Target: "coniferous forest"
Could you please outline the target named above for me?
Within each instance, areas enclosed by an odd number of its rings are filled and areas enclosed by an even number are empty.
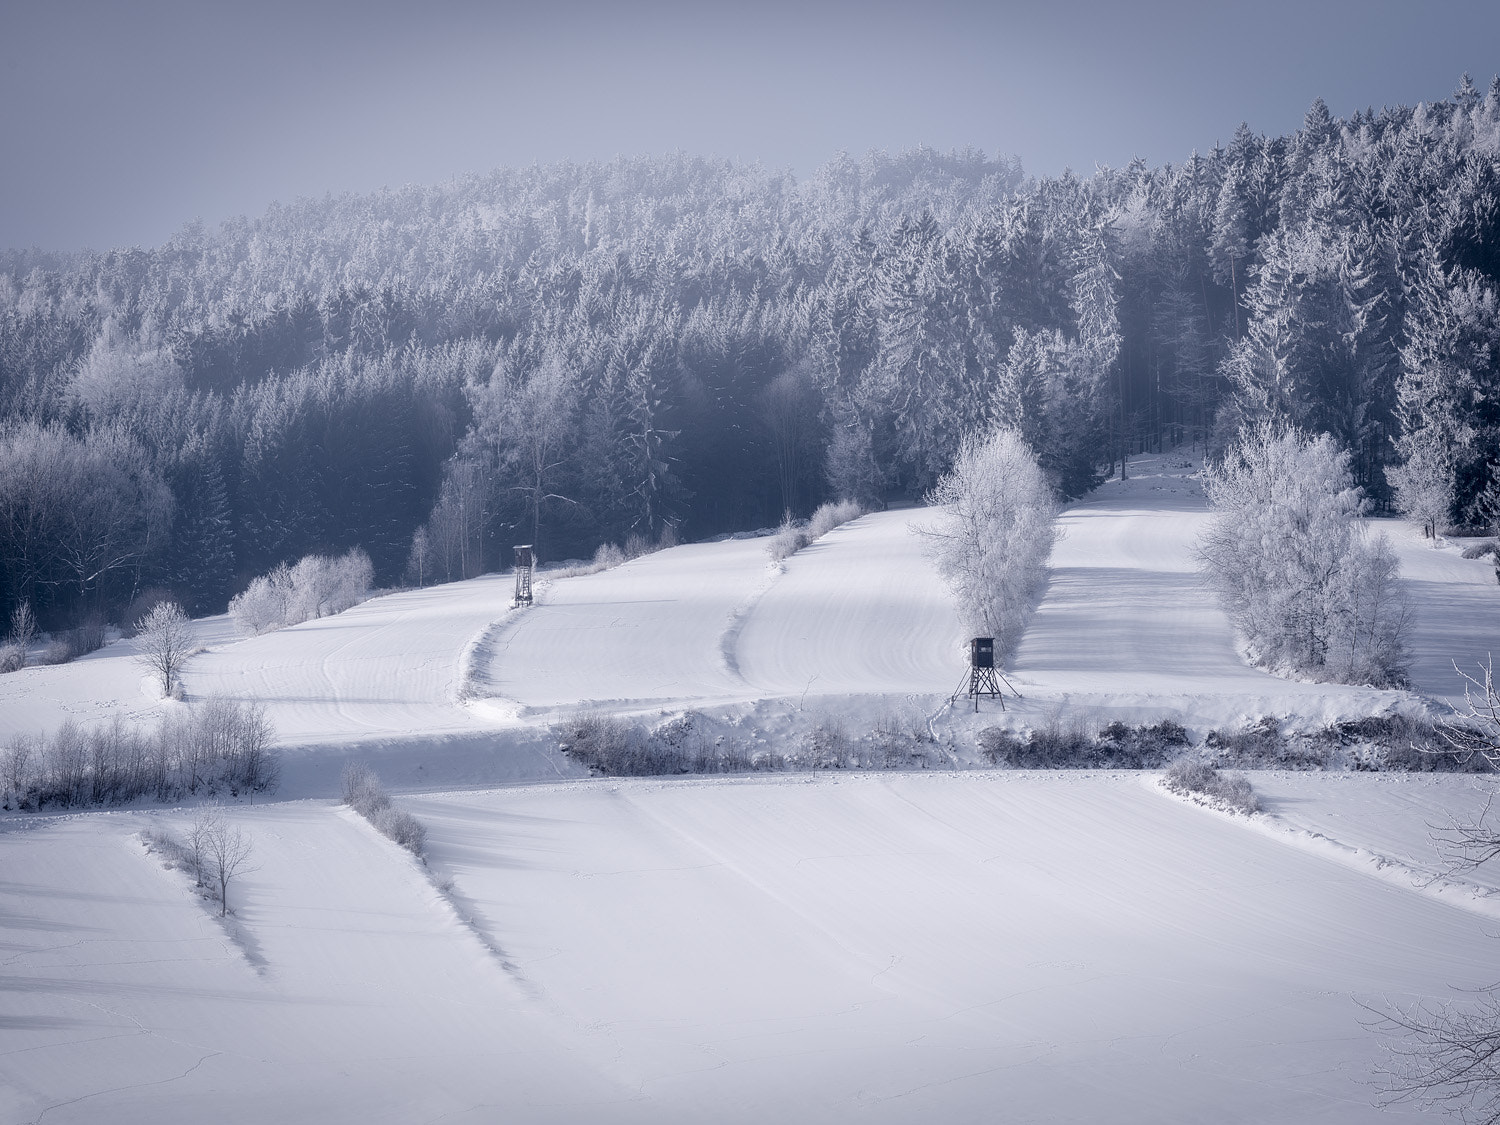
[[[965,436],[999,420],[1021,431],[1060,498],[1079,496],[1137,452],[1185,441],[1222,451],[1244,428],[1272,418],[1334,438],[1374,506],[1474,528],[1500,520],[1500,79],[1482,92],[1466,78],[1449,100],[1334,118],[1319,100],[1292,136],[1261,137],[1242,126],[1229,143],[1171,164],[1029,178],[1015,161],[925,150],[834,159],[804,181],[759,167],[680,155],[503,170],[435,186],[303,201],[211,230],[191,224],[161,247],[72,254],[0,253],[0,620],[25,601],[47,628],[118,616],[143,590],[169,590],[195,613],[216,612],[255,575],[307,554],[366,550],[379,584],[461,578],[506,565],[511,543],[534,542],[543,561],[591,554],[601,542],[688,540],[775,523],[829,499],[921,498],[951,465]]]

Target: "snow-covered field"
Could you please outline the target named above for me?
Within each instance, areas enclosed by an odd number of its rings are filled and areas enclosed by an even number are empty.
[[[0,1122],[395,1121],[1371,1121],[1379,1046],[1363,1008],[1492,983],[1500,876],[1446,876],[1429,827],[1479,813],[1491,788],[1476,777],[1256,774],[1267,815],[1234,819],[1167,796],[1149,775],[969,771],[646,781],[587,781],[553,748],[545,726],[588,705],[654,717],[696,708],[770,743],[830,714],[857,728],[890,716],[965,745],[980,724],[1176,717],[1198,733],[1272,713],[1305,725],[1424,706],[1459,689],[1452,662],[1471,668],[1500,640],[1500,598],[1489,561],[1466,561],[1390,523],[1413,606],[1413,692],[1387,692],[1282,681],[1243,664],[1226,620],[1197,579],[1191,548],[1207,513],[1186,457],[1143,459],[1065,515],[1051,582],[1009,672],[1025,698],[976,716],[944,704],[963,672],[957,622],[905,510],[864,516],[773,568],[757,539],[678,547],[599,574],[548,581],[535,608],[513,612],[505,576],[387,595],[337,616],[242,641],[222,618],[197,623],[205,646],[184,677],[190,699],[218,693],[265,703],[284,750],[281,792],[229,812],[254,839],[254,867],[231,892],[237,918],[225,929],[137,837],[152,823],[182,833],[191,809],[0,818]],[[126,640],[72,664],[0,676],[0,742],[73,719],[149,718],[163,709]],[[330,800],[343,762],[370,761],[432,833],[426,868]]]
[[[1424,801],[1473,801],[1472,780],[1423,778],[1417,791],[1366,775],[1340,778],[1340,799],[1326,805],[1328,778],[1279,774],[1266,789],[1295,815],[1258,827],[1170,798],[1138,774],[958,773],[690,781],[606,781],[425,796],[403,802],[432,828],[430,873],[345,810],[316,800],[234,810],[255,841],[255,869],[236,887],[238,943],[133,836],[151,820],[182,829],[187,813],[119,813],[44,819],[5,833],[0,932],[5,951],[0,1046],[0,1122],[384,1121],[1372,1121],[1379,1046],[1360,1005],[1434,996],[1492,981],[1496,911],[1468,894],[1421,889],[1400,872],[1429,863]],[[1401,868],[1319,848],[1304,826],[1377,843]]]

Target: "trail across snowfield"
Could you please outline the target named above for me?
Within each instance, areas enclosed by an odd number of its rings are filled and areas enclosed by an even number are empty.
[[[231,890],[246,941],[239,945],[133,837],[152,814],[74,815],[4,832],[0,901],[0,1123],[388,1122],[1013,1121],[1191,1123],[1207,1121],[1370,1122],[1379,1044],[1357,1002],[1410,1001],[1492,981],[1494,920],[1272,833],[1164,796],[1140,775],[975,773],[688,781],[594,782],[404,799],[431,830],[430,874],[352,815],[323,801],[230,810],[254,841],[254,867]],[[1325,778],[1284,776],[1275,798],[1316,825]],[[1390,786],[1378,811],[1410,829],[1424,814]],[[1422,848],[1422,836],[1403,830],[1385,844]],[[190,813],[157,814],[180,834]],[[458,914],[432,882],[450,879]],[[1379,1120],[1420,1120],[1399,1107]]]

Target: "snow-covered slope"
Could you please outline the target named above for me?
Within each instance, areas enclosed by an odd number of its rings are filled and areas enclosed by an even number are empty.
[[[1379,1044],[1358,1004],[1443,996],[1493,979],[1494,916],[1384,877],[1274,825],[1265,831],[1168,797],[1136,775],[975,773],[669,782],[594,782],[409,799],[403,803],[430,826],[433,880],[452,880],[451,901],[416,863],[348,813],[320,801],[231,810],[255,842],[255,868],[233,889],[243,938],[237,944],[133,838],[149,813],[65,817],[0,834],[6,862],[0,889],[0,1124],[89,1122],[732,1121],[1369,1122]],[[1360,803],[1323,803],[1322,779],[1282,777],[1274,798],[1308,825],[1329,830]],[[1393,785],[1377,805],[1400,825],[1383,845],[1422,849],[1420,804],[1406,809]],[[180,832],[188,813],[157,817]]]

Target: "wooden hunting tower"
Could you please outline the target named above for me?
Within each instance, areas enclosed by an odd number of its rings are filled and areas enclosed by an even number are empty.
[[[974,708],[977,713],[981,695],[999,699],[1004,710],[1005,706],[999,683],[1004,677],[998,674],[995,664],[994,637],[979,637],[971,639],[969,647],[969,670],[967,678],[967,692],[962,685],[955,694],[954,699],[961,693],[974,700]]]
[[[514,550],[515,593],[514,606],[531,605],[533,602],[532,587],[532,578],[534,566],[534,553],[532,545],[515,545]]]

